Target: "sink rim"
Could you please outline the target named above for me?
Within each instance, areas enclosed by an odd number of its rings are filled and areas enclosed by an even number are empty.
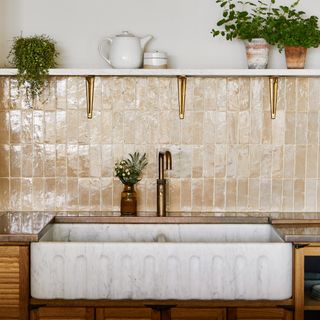
[[[39,242],[44,243],[105,243],[146,244],[146,243],[153,244],[224,244],[270,244],[285,243],[286,241],[282,235],[274,226],[269,223],[257,224],[248,223],[244,224],[231,223],[217,224],[187,224],[173,223],[169,225],[167,224],[137,224],[121,223],[117,224],[111,223],[52,223],[42,235],[39,239]],[[91,231],[95,228],[101,228],[106,227],[108,231],[113,228],[131,228],[135,232],[141,228],[147,228],[151,229],[155,227],[159,229],[153,237],[152,239],[140,240],[136,238],[136,234],[131,238],[129,239],[130,235],[125,238],[116,238],[106,239],[103,240],[99,239],[92,240],[85,234],[83,239],[70,239],[71,233],[74,229],[79,229],[84,227]],[[193,232],[198,231],[199,228],[203,228],[208,231],[211,228],[217,229],[218,228],[220,233],[225,232],[224,237],[229,236],[229,239],[219,238],[205,240],[204,241],[200,234],[200,239],[194,238]],[[237,230],[242,227],[245,228],[255,228],[251,234],[254,239],[242,239],[245,235],[231,235],[239,238],[235,240],[233,239],[230,240],[230,232],[233,228]],[[167,233],[171,233],[175,236],[181,237],[180,232],[180,228],[185,229],[191,234],[192,239],[170,239]],[[69,227],[68,239],[63,239],[62,236],[58,237],[54,236],[55,228],[59,229],[66,226]],[[267,239],[261,238],[265,235],[256,234],[258,228],[264,229],[268,228],[270,234]],[[164,237],[164,241],[159,240],[160,235]],[[229,228],[227,230],[219,230],[223,227]],[[168,230],[168,228],[176,228],[177,230]],[[98,234],[105,230],[98,230]]]

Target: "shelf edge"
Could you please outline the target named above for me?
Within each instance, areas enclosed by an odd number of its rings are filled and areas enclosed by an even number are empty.
[[[287,77],[320,77],[320,69],[241,69],[112,69],[108,68],[102,69],[93,69],[91,68],[83,69],[63,68],[49,69],[49,75],[54,76],[85,76],[89,75],[100,76],[143,76],[147,77],[149,76],[170,77],[174,76],[215,77],[266,77],[270,76]],[[17,69],[11,68],[0,68],[0,76],[15,76],[17,73]]]

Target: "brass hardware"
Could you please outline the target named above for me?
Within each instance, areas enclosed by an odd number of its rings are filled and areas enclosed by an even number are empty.
[[[87,106],[87,117],[88,119],[92,119],[93,113],[93,109],[94,91],[94,87],[95,77],[93,76],[87,76],[86,79],[86,88]]]
[[[164,171],[167,170],[172,170],[172,157],[170,152],[166,151],[165,153],[161,152],[159,152],[158,164],[159,172],[159,176],[157,180],[157,216],[161,217],[166,216],[166,180],[164,177]],[[164,168],[165,163],[166,164],[166,168]]]
[[[185,113],[185,101],[186,93],[187,77],[185,76],[179,76],[178,79],[178,86],[179,104],[179,117],[180,119],[184,119]]]
[[[278,77],[271,77],[269,78],[270,96],[270,101],[271,115],[271,119],[276,119],[277,106],[278,98]]]

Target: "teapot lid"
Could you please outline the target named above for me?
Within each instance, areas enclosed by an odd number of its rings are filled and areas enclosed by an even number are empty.
[[[133,34],[127,31],[122,31],[122,33],[115,36],[118,37],[135,37]]]

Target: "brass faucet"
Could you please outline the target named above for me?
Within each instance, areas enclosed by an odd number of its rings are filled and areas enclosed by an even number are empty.
[[[170,151],[165,151],[167,152],[159,152],[158,165],[159,172],[159,176],[157,180],[157,216],[162,216],[160,217],[166,216],[166,180],[164,177],[164,171],[167,170],[172,170],[172,157]]]

